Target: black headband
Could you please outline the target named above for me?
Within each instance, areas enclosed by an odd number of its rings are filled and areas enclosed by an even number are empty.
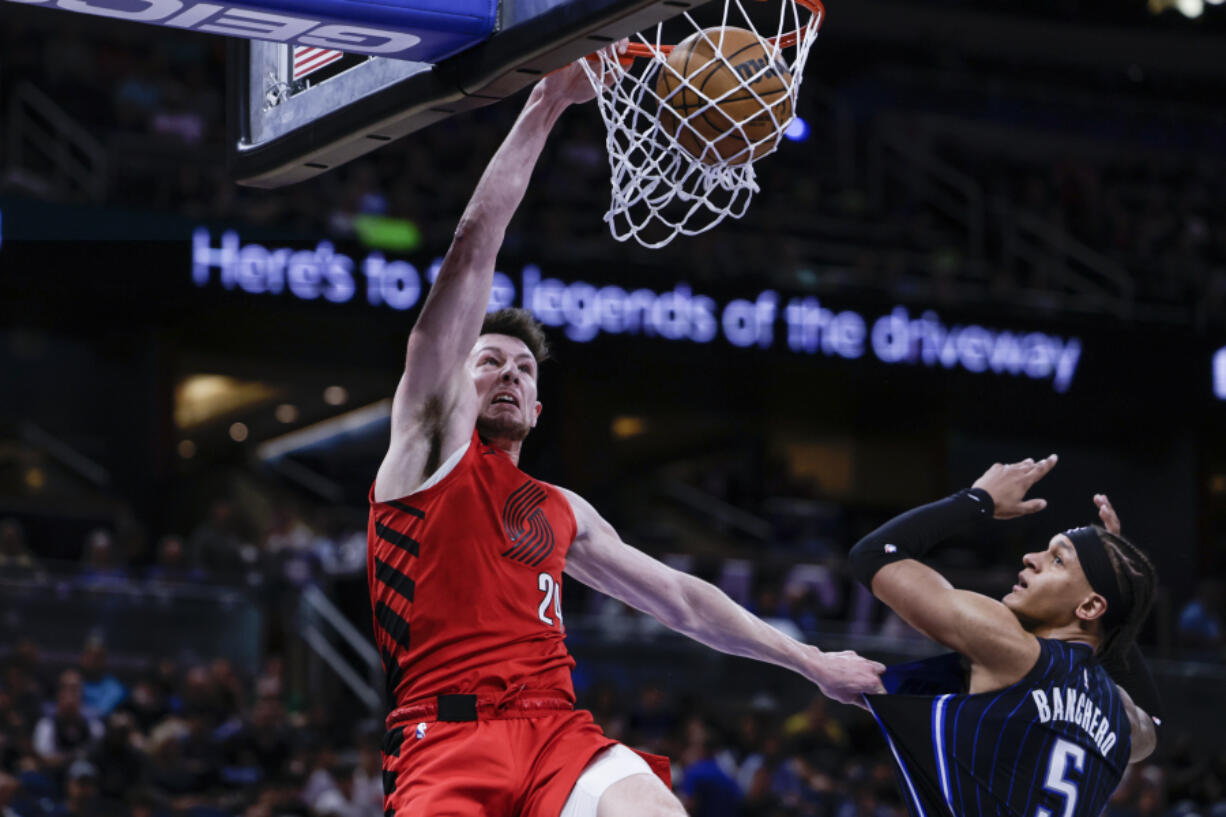
[[[1092,589],[1107,601],[1107,609],[1102,618],[1104,633],[1122,624],[1126,618],[1128,605],[1121,594],[1117,577],[1106,549],[1094,527],[1087,526],[1068,530],[1064,533],[1073,544],[1083,571]]]

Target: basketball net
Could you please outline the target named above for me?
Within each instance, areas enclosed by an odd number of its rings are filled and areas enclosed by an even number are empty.
[[[605,220],[618,241],[634,239],[647,248],[661,248],[680,234],[695,235],[711,229],[728,217],[741,218],[759,189],[753,164],[775,150],[795,116],[797,98],[807,57],[825,16],[821,0],[726,0],[721,21],[701,25],[688,11],[668,24],[688,26],[676,40],[695,35],[702,38],[715,55],[705,66],[687,67],[687,77],[667,62],[672,46],[664,42],[665,23],[634,37],[623,54],[607,49],[581,62],[596,91],[599,109],[607,130],[606,144],[610,160],[612,197]],[[711,29],[730,26],[746,29],[756,37],[766,57],[751,74],[743,65],[734,67],[720,49],[720,36]],[[782,65],[790,72],[789,105],[782,106],[777,93],[764,100],[752,86],[765,77],[776,75]],[[702,78],[722,69],[739,78],[739,83],[712,98],[700,87]],[[757,100],[756,110],[738,121],[719,107],[720,102],[747,99],[746,94]],[[686,104],[679,127],[662,127],[661,114],[675,115],[678,93],[697,104]],[[721,132],[711,137],[688,125],[706,115],[720,124]],[[660,72],[668,72],[665,98],[659,94]],[[734,141],[745,148],[725,157]],[[771,23],[759,26],[764,11],[770,11]],[[753,137],[744,127],[757,116]],[[764,136],[762,115],[770,118]]]

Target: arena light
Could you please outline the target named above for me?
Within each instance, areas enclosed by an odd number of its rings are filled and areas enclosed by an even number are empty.
[[[1191,18],[1198,18],[1204,13],[1204,0],[1175,0],[1175,7],[1185,16]]]
[[[619,416],[614,418],[611,425],[611,430],[614,437],[618,439],[627,439],[641,435],[647,431],[647,424],[644,418],[637,416]]]
[[[348,402],[349,398],[348,390],[345,387],[338,385],[327,386],[323,392],[323,399],[326,404],[334,407],[343,405]]]
[[[1213,372],[1214,394],[1220,400],[1226,400],[1226,346],[1216,352],[1213,359]]]
[[[377,402],[342,414],[275,438],[260,444],[257,449],[257,456],[263,461],[273,460],[323,442],[333,437],[358,430],[373,423],[381,423],[389,419],[391,415],[392,400],[387,398]]]
[[[795,142],[803,142],[807,140],[811,134],[811,129],[808,123],[801,116],[796,116],[785,131],[784,136],[789,140]]]
[[[279,391],[263,383],[242,381],[225,375],[201,374],[192,374],[183,379],[175,388],[175,400],[174,415],[176,426],[180,429],[193,429],[225,415],[231,414],[275,398]]]
[[[423,239],[421,229],[411,220],[374,214],[359,214],[353,217],[352,226],[360,242],[366,247],[394,252],[408,253],[417,250],[421,246]]]

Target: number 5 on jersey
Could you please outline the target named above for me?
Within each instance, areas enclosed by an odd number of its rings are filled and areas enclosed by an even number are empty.
[[[552,626],[556,623],[549,615],[551,605],[559,627],[562,625],[561,594],[561,584],[555,581],[551,574],[543,571],[538,578],[538,589],[544,594],[538,608],[538,617],[543,623]]]
[[[1048,767],[1044,788],[1062,798],[1064,807],[1060,817],[1071,817],[1075,813],[1078,797],[1078,785],[1067,777],[1071,766],[1078,772],[1084,771],[1086,751],[1080,746],[1060,738],[1055,744],[1050,754]],[[1041,807],[1037,811],[1035,817],[1053,817],[1052,811]]]

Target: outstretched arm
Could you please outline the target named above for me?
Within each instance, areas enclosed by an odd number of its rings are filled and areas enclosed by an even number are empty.
[[[577,64],[550,75],[535,86],[519,118],[485,170],[458,225],[450,247],[408,340],[405,368],[393,400],[391,444],[376,479],[376,499],[393,499],[415,490],[446,456],[466,442],[477,417],[476,397],[463,366],[478,336],[491,293],[495,260],[509,223],[521,201],[549,132],[567,105],[592,98],[594,90]]]
[[[862,539],[850,552],[852,571],[878,598],[923,634],[969,657],[974,665],[987,671],[997,683],[1013,683],[1030,669],[1040,650],[1037,640],[1023,629],[1013,614],[1000,602],[984,595],[955,589],[941,574],[917,560],[931,547],[981,518],[1010,518],[1039,511],[1047,504],[1041,499],[1024,500],[1026,492],[1056,464],[1055,455],[1036,462],[1030,459],[1010,465],[995,464],[968,490],[903,514]]]
[[[653,617],[666,626],[723,652],[771,663],[796,671],[815,682],[825,695],[843,703],[859,703],[860,694],[883,692],[879,676],[885,667],[849,652],[825,653],[815,647],[798,642],[748,612],[713,585],[671,568],[622,542],[615,530],[583,498],[566,490],[579,529],[568,555],[566,574]]]

